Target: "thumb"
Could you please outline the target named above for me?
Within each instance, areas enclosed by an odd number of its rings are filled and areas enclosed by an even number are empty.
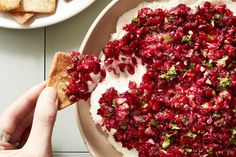
[[[46,154],[51,153],[51,139],[53,127],[56,119],[57,109],[57,100],[58,100],[56,91],[55,89],[50,87],[46,87],[42,92],[39,97],[37,103],[33,120],[32,128],[27,142],[25,146],[27,149],[28,147],[30,151],[34,152],[38,152],[38,153],[46,156]]]

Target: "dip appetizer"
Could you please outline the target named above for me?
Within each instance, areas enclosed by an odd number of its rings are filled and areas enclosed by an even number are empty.
[[[124,14],[118,21],[116,33],[112,35],[111,41],[107,43],[101,55],[101,60],[93,56],[83,55],[74,52],[66,57],[69,61],[62,60],[65,65],[61,69],[66,79],[48,84],[57,87],[69,102],[66,107],[81,98],[86,100],[90,97],[91,108],[90,112],[94,122],[102,127],[103,131],[108,133],[110,143],[125,157],[182,157],[189,156],[194,157],[217,156],[232,157],[236,156],[236,15],[236,4],[230,0],[212,1],[208,2],[197,0],[193,2],[173,0],[141,4],[136,8]],[[54,80],[57,73],[53,67],[55,75],[50,75],[50,80]],[[62,82],[62,86],[57,86],[58,82]]]

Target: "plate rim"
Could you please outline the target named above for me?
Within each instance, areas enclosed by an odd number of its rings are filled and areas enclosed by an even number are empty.
[[[79,52],[83,53],[83,51],[85,48],[86,44],[90,37],[94,29],[100,21],[100,20],[110,9],[111,8],[119,2],[119,0],[112,0],[99,14],[96,18],[95,20],[90,27],[83,40],[79,49]],[[89,142],[87,138],[85,138],[85,132],[82,126],[78,110],[79,110],[79,103],[78,101],[75,105],[74,110],[75,115],[77,124],[78,127],[82,138],[88,150],[92,157],[97,157],[96,153],[93,149],[89,144]],[[90,100],[89,98],[88,102]]]
[[[53,20],[45,23],[41,23],[37,25],[33,25],[33,27],[31,24],[27,25],[21,25],[21,24],[9,26],[10,25],[5,25],[2,23],[0,23],[0,28],[13,29],[19,30],[34,29],[41,28],[49,26],[56,24],[57,24],[66,20],[76,15],[84,10],[88,7],[93,3],[96,1],[94,0],[88,0],[88,2],[79,9],[78,10],[64,16],[63,17],[56,20]]]

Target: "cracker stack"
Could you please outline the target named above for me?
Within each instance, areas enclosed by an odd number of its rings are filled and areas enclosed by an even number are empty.
[[[56,0],[0,0],[0,12],[6,12],[14,18],[17,22],[21,24],[24,24],[28,21],[35,15],[38,13],[48,14],[53,13],[55,12],[56,8]]]

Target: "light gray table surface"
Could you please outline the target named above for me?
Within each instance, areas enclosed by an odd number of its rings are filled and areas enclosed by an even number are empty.
[[[75,16],[65,21],[55,25],[43,28],[28,30],[16,30],[0,28],[0,72],[1,70],[0,79],[0,113],[19,96],[32,86],[46,79],[51,65],[53,56],[56,51],[64,51],[68,52],[79,49],[81,43],[87,31],[97,16],[101,11],[111,0],[96,0],[92,5],[82,12]],[[74,107],[70,107],[60,112],[59,111],[53,134],[53,148],[55,157],[90,157],[86,147],[80,135],[80,133],[76,123]]]

